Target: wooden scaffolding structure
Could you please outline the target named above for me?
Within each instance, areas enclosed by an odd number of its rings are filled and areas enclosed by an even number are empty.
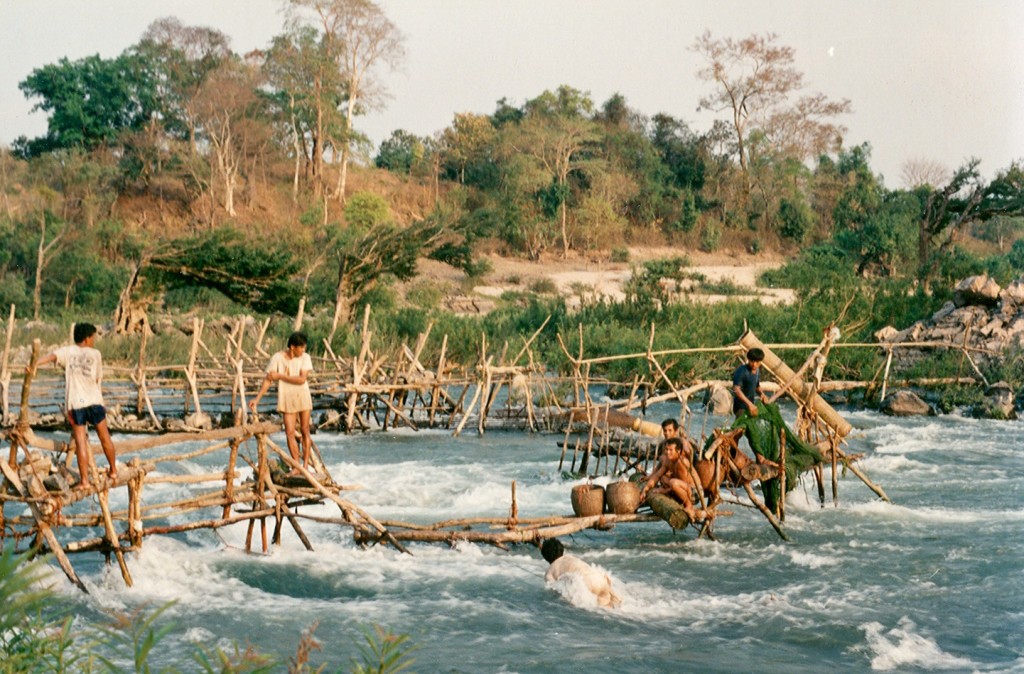
[[[116,443],[117,453],[135,455],[112,480],[97,478],[90,490],[68,489],[71,453],[66,442],[37,436],[64,389],[54,376],[36,380],[40,345],[34,342],[16,410],[10,404],[12,369],[9,358],[15,313],[11,310],[0,368],[0,399],[5,427],[0,436],[11,444],[8,459],[0,462],[0,538],[54,555],[70,580],[83,589],[67,555],[94,550],[116,559],[126,584],[132,583],[124,552],[138,549],[146,535],[216,528],[247,521],[246,550],[252,550],[255,526],[260,525],[260,550],[268,550],[268,523],[275,522],[269,541],[279,545],[286,522],[308,550],[314,547],[300,525],[303,518],[350,527],[359,545],[384,542],[404,551],[402,541],[475,541],[498,545],[529,542],[585,529],[664,519],[675,528],[694,525],[700,536],[714,536],[713,525],[720,504],[748,505],[715,491],[697,490],[703,521],[681,520],[671,504],[649,513],[519,518],[514,482],[509,516],[421,524],[378,520],[341,495],[348,487],[335,482],[319,457],[314,457],[315,470],[306,470],[269,438],[281,429],[279,423],[250,418],[245,396],[259,385],[268,354],[262,347],[269,321],[249,328],[241,318],[225,333],[223,352],[218,354],[204,341],[204,321],[193,318],[191,354],[183,365],[151,364],[146,357],[147,337],[142,336],[135,366],[108,367],[104,385],[108,406],[130,411],[114,429],[155,435]],[[368,306],[362,320],[358,354],[340,359],[327,343],[310,386],[323,414],[319,427],[347,432],[395,428],[446,428],[456,436],[469,427],[482,434],[494,426],[560,434],[560,466],[577,478],[647,473],[658,459],[657,442],[661,427],[635,413],[658,402],[677,401],[680,421],[713,464],[713,479],[742,490],[784,539],[784,503],[772,513],[751,489],[754,482],[781,477],[776,465],[736,466],[738,434],[707,428],[706,414],[698,434],[689,401],[724,381],[699,381],[682,385],[668,376],[668,359],[684,354],[722,354],[737,362],[754,345],[766,350],[765,368],[776,381],[773,399],[785,394],[796,402],[799,437],[819,448],[831,466],[833,503],[838,503],[837,478],[840,466],[851,471],[883,500],[889,497],[856,466],[857,458],[842,447],[851,426],[820,397],[823,391],[877,385],[882,366],[872,382],[832,382],[822,379],[829,353],[836,348],[880,348],[877,344],[839,344],[831,326],[819,344],[765,345],[749,330],[736,343],[725,346],[654,351],[654,325],[646,352],[587,358],[580,325],[575,353],[557,336],[568,365],[560,375],[539,361],[533,348],[547,321],[517,348],[490,349],[483,335],[476,366],[455,365],[446,358],[447,334],[442,338],[437,361],[430,367],[421,360],[432,330],[429,326],[412,345],[402,344],[398,355],[377,354],[373,348]],[[615,360],[636,360],[634,381],[614,384],[630,392],[625,400],[604,403],[594,400],[595,387],[611,383],[591,375],[594,367]],[[160,468],[201,456],[219,456],[225,468],[204,475],[167,475]],[[188,498],[142,505],[146,485],[175,481],[196,489]],[[329,502],[340,508],[336,519],[300,514],[299,506]],[[798,370],[791,370],[774,352],[789,349],[813,350]],[[100,532],[62,544],[54,532],[64,527],[88,527]],[[95,510],[66,516],[66,510],[95,497]],[[171,525],[168,516],[200,512],[199,519]],[[205,446],[182,454],[167,451],[184,441]],[[925,381],[916,384],[976,383],[971,377]],[[880,387],[889,387],[889,366],[894,345],[886,345],[888,356]],[[814,471],[822,506],[826,497],[820,464]],[[282,477],[275,464],[302,474],[299,479]],[[220,428],[214,428],[207,410],[220,412]],[[111,493],[126,506],[111,508]],[[974,365],[967,348],[961,346],[963,357]],[[175,410],[180,424],[167,424]]]

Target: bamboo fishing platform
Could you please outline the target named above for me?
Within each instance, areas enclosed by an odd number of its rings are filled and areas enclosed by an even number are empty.
[[[133,584],[125,555],[141,548],[144,537],[247,523],[245,550],[267,553],[289,528],[309,551],[315,548],[300,524],[304,519],[350,528],[357,545],[387,544],[408,553],[402,542],[476,542],[502,546],[628,523],[666,520],[674,529],[694,526],[698,536],[714,537],[714,518],[731,514],[720,506],[756,507],[784,540],[784,502],[772,513],[756,495],[751,485],[786,475],[767,463],[753,469],[737,467],[738,436],[723,429],[707,429],[707,412],[698,432],[689,401],[725,382],[707,380],[680,386],[667,375],[666,359],[683,354],[708,354],[734,364],[754,345],[766,350],[764,368],[775,381],[773,399],[785,395],[796,403],[799,436],[820,449],[831,469],[833,503],[838,503],[838,468],[848,469],[884,501],[889,498],[856,464],[858,457],[842,448],[852,427],[819,395],[826,390],[853,388],[850,382],[829,382],[822,378],[830,350],[841,347],[880,348],[879,344],[838,345],[838,332],[828,329],[820,344],[764,345],[750,330],[728,346],[654,351],[654,325],[646,352],[585,358],[581,325],[576,354],[557,336],[566,364],[559,374],[538,361],[532,347],[548,321],[512,352],[507,344],[493,353],[482,336],[478,363],[467,367],[446,360],[447,335],[442,340],[437,361],[431,368],[421,360],[431,328],[391,357],[372,349],[368,307],[363,316],[360,349],[352,358],[338,358],[327,343],[310,379],[320,432],[354,433],[395,428],[443,428],[458,436],[468,427],[483,435],[488,429],[515,429],[561,435],[559,466],[575,478],[624,478],[629,472],[648,473],[657,461],[660,426],[638,415],[655,403],[678,402],[680,425],[700,447],[713,438],[704,454],[713,465],[714,490],[697,490],[702,520],[684,522],[670,503],[649,512],[520,518],[513,482],[508,517],[448,520],[430,524],[378,520],[343,495],[358,486],[337,483],[317,450],[309,467],[302,466],[269,438],[281,430],[280,423],[249,416],[246,397],[259,386],[269,354],[261,346],[270,319],[257,326],[242,319],[218,335],[223,344],[211,348],[204,338],[204,321],[193,318],[190,358],[182,365],[151,364],[146,359],[147,335],[141,335],[136,366],[106,366],[104,384],[111,430],[134,434],[115,443],[119,467],[115,477],[98,476],[90,446],[91,489],[79,489],[57,402],[64,388],[55,371],[36,372],[41,344],[34,342],[21,386],[14,386],[9,355],[15,315],[12,308],[0,367],[1,439],[11,443],[7,461],[0,460],[0,542],[53,555],[71,582],[85,591],[68,555],[91,552],[115,559],[126,584]],[[633,382],[610,382],[590,375],[593,366],[625,358],[638,362]],[[163,482],[188,488],[188,496],[154,503],[144,495]],[[218,460],[224,468],[203,474],[181,473],[183,463],[201,457]],[[625,400],[596,402],[593,388],[612,384],[630,392]],[[814,350],[794,372],[774,351],[788,349]],[[301,513],[302,506],[337,505],[337,518]],[[888,344],[882,390],[888,385],[892,349],[914,346]],[[826,501],[821,464],[813,472],[822,506]],[[19,394],[20,405],[10,405],[11,393]],[[734,498],[742,489],[750,503]]]

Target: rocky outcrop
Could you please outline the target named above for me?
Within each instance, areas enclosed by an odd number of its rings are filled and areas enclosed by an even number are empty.
[[[876,332],[875,337],[881,345],[915,342],[946,344],[954,348],[969,347],[971,359],[981,368],[988,362],[1005,358],[1009,350],[1024,347],[1024,276],[1003,288],[985,274],[966,278],[957,284],[954,291],[954,300],[945,304],[928,319],[921,320],[902,330],[887,326]],[[1016,419],[1015,403],[1016,393],[1008,383],[1000,382],[989,387],[982,402],[973,406],[969,411],[973,416],[1000,419]],[[893,350],[893,368],[898,371],[911,365],[922,358],[931,347],[914,348],[909,347]],[[964,374],[974,374],[969,370]]]
[[[1006,420],[1017,419],[1015,407],[1015,393],[1012,387],[1006,382],[998,382],[989,387],[982,402],[973,408],[972,415],[976,417]]]
[[[935,414],[931,406],[911,391],[905,390],[898,390],[887,396],[880,406],[880,411],[891,416],[930,416]]]
[[[991,353],[972,353],[972,358],[979,361],[995,358],[1008,349],[1024,344],[1024,277],[1003,288],[986,275],[967,277],[957,284],[952,302],[948,302],[928,319],[921,320],[902,330],[887,326],[876,332],[875,337],[883,345],[910,342],[937,342],[957,347],[966,346],[985,350]],[[921,352],[908,349],[900,349],[895,352],[897,364],[908,365],[921,357]]]
[[[994,305],[998,303],[1001,288],[994,280],[983,274],[966,278],[960,281],[954,289],[954,302],[957,307],[973,305]]]

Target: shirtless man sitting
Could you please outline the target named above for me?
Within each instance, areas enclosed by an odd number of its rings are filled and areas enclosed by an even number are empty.
[[[688,447],[685,452],[683,441],[677,437],[670,437],[664,441],[663,455],[657,467],[648,478],[641,491],[640,498],[642,503],[649,492],[672,494],[681,502],[685,511],[692,521],[697,521],[696,511],[693,506],[692,490],[696,487],[692,476],[691,453]]]

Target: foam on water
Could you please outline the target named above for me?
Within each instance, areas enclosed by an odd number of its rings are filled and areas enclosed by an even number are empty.
[[[968,658],[957,657],[943,651],[933,639],[918,633],[918,627],[906,616],[900,618],[898,625],[887,630],[882,624],[875,622],[867,623],[861,626],[865,633],[867,651],[871,658],[871,668],[875,671],[906,671],[909,667],[933,670],[954,670],[961,671],[978,668],[978,665]]]
[[[578,581],[543,582],[547,565],[533,546],[409,544],[410,556],[382,547],[359,549],[346,527],[309,521],[301,523],[316,550],[309,554],[286,525],[282,544],[267,555],[243,554],[247,524],[152,538],[127,559],[136,585],[125,589],[115,566],[74,561],[92,593],[85,598],[66,590],[86,611],[124,610],[176,600],[166,615],[182,625],[176,637],[187,655],[191,644],[250,640],[285,658],[314,621],[335,665],[346,663],[361,636],[357,626],[375,622],[411,636],[419,671],[565,671],[565,662],[591,672],[738,671],[818,672],[828,668],[849,671],[1021,671],[1024,581],[1024,424],[944,417],[896,421],[867,411],[848,415],[857,429],[847,451],[865,454],[859,466],[893,498],[886,504],[851,474],[839,475],[839,503],[819,505],[815,483],[806,477],[788,497],[786,528],[794,542],[782,543],[740,490],[715,527],[719,541],[695,540],[693,530],[673,532],[661,522],[619,525],[609,531],[585,531],[562,539],[572,553],[608,571],[624,603],[618,611],[600,608]],[[570,489],[583,480],[563,481],[558,472],[558,436],[490,433],[484,436],[402,431],[353,437],[319,433],[315,439],[336,481],[363,487],[342,495],[378,518],[423,522],[509,514],[513,480],[520,519],[570,513]],[[151,503],[192,496],[185,484],[147,485],[145,497]],[[168,473],[200,474],[221,469],[218,458],[203,456],[163,470]],[[336,505],[301,506],[302,514],[338,517]],[[171,522],[195,520],[195,514],[170,517]],[[58,571],[48,572],[51,582],[62,582]],[[641,650],[643,661],[628,656]]]

